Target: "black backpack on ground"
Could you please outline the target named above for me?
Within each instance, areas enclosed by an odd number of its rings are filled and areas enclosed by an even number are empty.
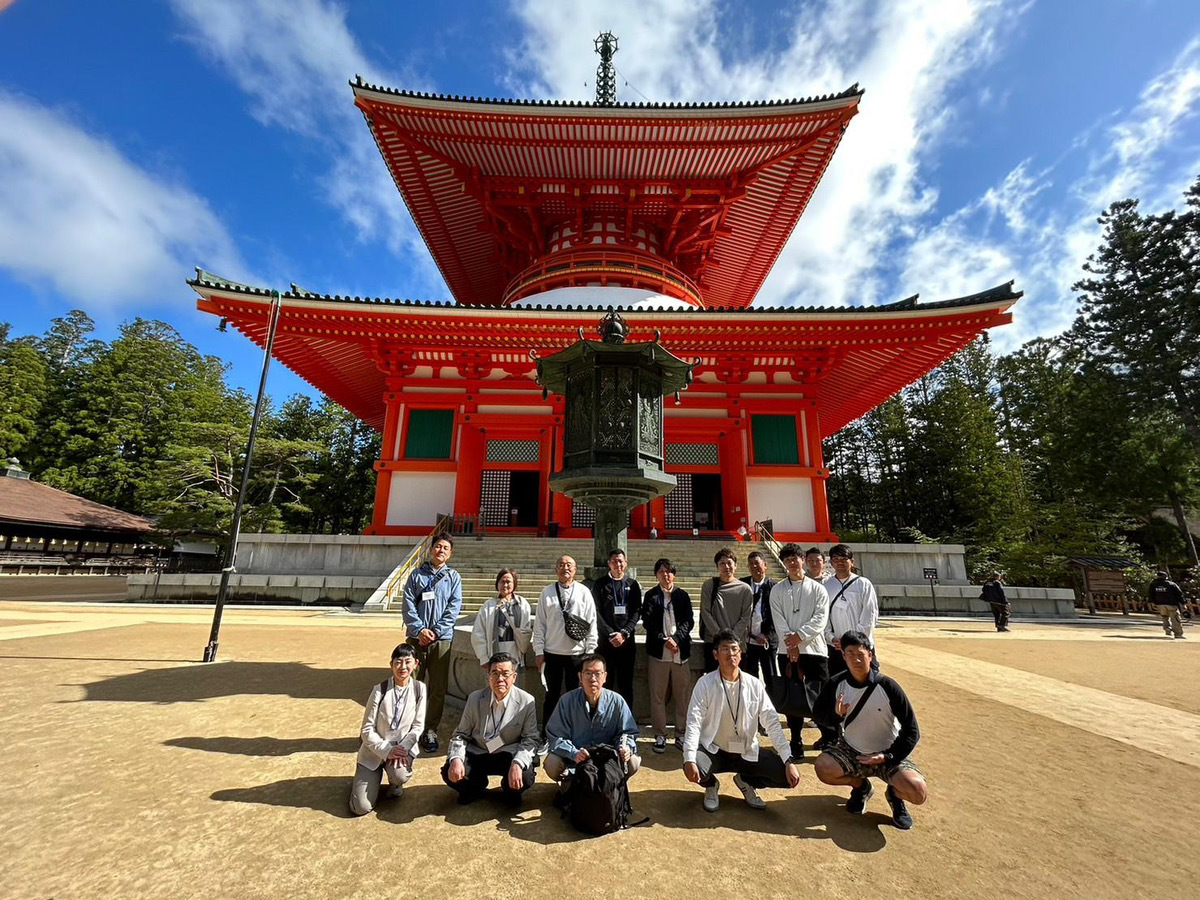
[[[633,812],[627,787],[627,776],[615,748],[607,744],[588,748],[589,758],[576,766],[574,774],[570,779],[562,804],[564,815],[576,829],[587,834],[603,835],[648,822],[648,817],[631,824],[629,819]]]

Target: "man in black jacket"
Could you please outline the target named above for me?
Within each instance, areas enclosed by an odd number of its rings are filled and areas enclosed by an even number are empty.
[[[873,791],[870,780],[873,776],[888,784],[886,795],[896,827],[907,830],[914,824],[906,804],[922,805],[928,796],[925,778],[909,757],[921,738],[917,719],[904,691],[894,680],[870,669],[873,656],[869,638],[861,632],[851,631],[841,636],[842,651],[848,669],[828,682],[817,700],[815,715],[817,722],[838,728],[837,741],[826,748],[815,762],[815,773],[823,783],[852,787],[846,810],[853,814],[862,814]]]
[[[608,558],[609,573],[602,575],[595,581],[592,590],[597,610],[598,643],[597,650],[605,659],[608,673],[614,688],[625,700],[631,711],[634,707],[635,634],[642,607],[643,591],[638,581],[627,575],[627,560],[625,552],[619,548],[611,551]]]
[[[1008,625],[1011,613],[1011,603],[1007,598],[1003,586],[1003,575],[998,571],[993,571],[982,587],[980,597],[984,602],[988,603],[993,614],[997,632],[1010,632]]]
[[[740,666],[743,671],[761,678],[769,686],[774,676],[778,638],[774,631],[769,597],[775,581],[767,576],[767,565],[762,553],[753,550],[748,557],[748,567],[751,574],[741,580],[752,588],[754,601],[748,635],[747,649]]]
[[[692,686],[689,664],[691,641],[690,634],[694,625],[694,613],[689,593],[675,586],[676,568],[668,558],[656,560],[654,572],[658,583],[646,592],[642,608],[642,619],[646,634],[647,663],[652,727],[654,732],[654,753],[663,753],[666,749],[666,698],[669,690],[674,699],[675,745],[681,749]]]
[[[1185,639],[1180,612],[1185,603],[1184,595],[1179,585],[1170,580],[1168,572],[1159,571],[1149,587],[1148,594],[1150,603],[1155,604],[1162,619],[1162,625],[1165,633],[1177,639]]]

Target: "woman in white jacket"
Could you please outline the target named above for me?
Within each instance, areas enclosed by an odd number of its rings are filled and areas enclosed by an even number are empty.
[[[529,602],[517,593],[518,577],[514,570],[505,567],[498,572],[495,583],[497,596],[485,603],[476,617],[472,633],[472,645],[482,668],[487,669],[489,659],[497,652],[506,652],[517,658],[519,669],[524,667],[526,653],[530,647],[533,630],[533,616]]]
[[[412,777],[414,761],[419,752],[417,744],[425,724],[427,697],[426,686],[415,678],[419,664],[413,648],[405,643],[394,648],[391,657],[391,677],[374,686],[367,700],[360,732],[362,742],[357,756],[355,773],[350,792],[349,805],[354,815],[365,815],[375,808],[384,774],[388,776],[389,786],[388,797],[399,798],[405,785]]]

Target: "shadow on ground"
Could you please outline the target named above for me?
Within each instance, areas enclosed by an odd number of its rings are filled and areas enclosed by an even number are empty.
[[[119,675],[82,685],[86,692],[81,701],[109,701],[163,703],[192,702],[221,697],[244,695],[282,696],[311,699],[350,699],[364,705],[372,685],[388,675],[387,668],[326,669],[295,662],[232,662],[219,664],[203,663],[169,668],[149,669]]]
[[[1165,635],[1143,635],[1107,634],[1101,636],[1108,639],[1133,640],[1149,640],[1154,641],[1169,642],[1170,638]]]
[[[164,741],[164,745],[202,751],[258,757],[282,757],[298,753],[319,752],[355,754],[361,744],[359,737],[337,738],[314,738],[286,739],[264,736],[251,738],[237,737],[181,737]]]
[[[839,849],[860,853],[875,853],[886,847],[890,816],[875,811],[857,817],[845,813],[845,799],[827,795],[790,795],[770,800],[766,810],[752,811],[738,798],[722,795],[720,808],[715,814],[702,811],[702,790],[649,790],[632,794],[635,821],[649,815],[651,826],[666,828],[726,828],[818,840],[831,840]],[[372,815],[388,823],[403,824],[434,816],[456,826],[471,827],[488,823],[518,839],[546,846],[589,839],[566,822],[552,804],[556,787],[539,781],[526,793],[522,807],[516,810],[501,803],[497,789],[467,807],[458,805],[456,795],[443,785],[409,786],[399,800],[382,797]],[[352,818],[347,805],[351,777],[318,776],[289,779],[259,786],[220,790],[210,795],[214,801],[250,803],[312,810],[340,818]]]

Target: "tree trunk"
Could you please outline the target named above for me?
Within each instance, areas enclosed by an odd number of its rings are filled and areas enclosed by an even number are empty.
[[[1185,514],[1179,494],[1172,489],[1169,493],[1177,523],[1185,542],[1190,566],[1194,567],[1200,564],[1200,558],[1198,558],[1195,541],[1188,527]]]

